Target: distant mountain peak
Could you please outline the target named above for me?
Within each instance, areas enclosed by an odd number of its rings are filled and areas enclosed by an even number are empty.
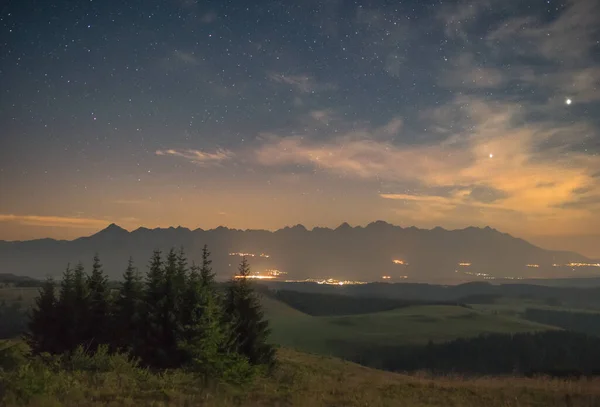
[[[348,230],[352,229],[352,225],[351,227],[347,222],[344,222],[335,229],[336,231],[339,230]]]
[[[111,223],[109,226],[93,235],[94,236],[101,236],[114,237],[128,235],[129,233],[127,230],[121,227],[114,223]]]
[[[378,220],[370,223],[365,227],[370,228],[381,228],[394,227],[394,225],[382,220]]]
[[[290,231],[303,231],[301,232],[307,231],[306,227],[305,226],[301,224],[298,224],[291,227],[290,226],[286,226],[282,229],[279,230]]]
[[[114,223],[111,223],[110,225],[98,233],[123,233],[123,232],[127,233],[129,232],[125,229]]]

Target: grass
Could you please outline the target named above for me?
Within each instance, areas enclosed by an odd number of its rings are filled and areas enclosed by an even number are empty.
[[[23,368],[19,377],[0,373],[0,405],[8,407],[17,406],[56,407],[179,406],[312,406],[394,406],[417,407],[448,406],[474,407],[579,406],[583,407],[600,406],[600,380],[563,381],[548,379],[495,378],[465,379],[458,377],[440,377],[410,376],[380,371],[332,358],[301,353],[287,349],[280,349],[277,353],[279,364],[271,376],[259,377],[249,384],[242,386],[202,382],[192,375],[179,370],[161,373],[153,373],[116,361],[110,363],[111,369],[107,371],[62,370],[54,374],[31,367]],[[19,400],[15,396],[14,379],[21,380],[16,389],[27,395]]]
[[[347,349],[352,347],[426,344],[428,341],[441,342],[461,338],[477,336],[486,333],[512,333],[542,331],[555,328],[545,325],[509,316],[497,315],[457,306],[414,306],[383,312],[356,315],[329,317],[313,317],[302,313],[276,300],[264,298],[265,312],[270,321],[272,330],[272,341],[283,346],[325,355],[344,356]]]
[[[471,305],[473,308],[483,312],[509,316],[518,316],[524,313],[527,308],[532,308],[548,310],[582,313],[600,313],[600,310],[592,308],[577,308],[566,305],[548,305],[545,301],[530,299],[522,299],[501,297],[495,303],[489,304],[475,304]]]

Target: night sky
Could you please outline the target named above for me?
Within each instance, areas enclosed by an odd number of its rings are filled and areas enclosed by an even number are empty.
[[[167,226],[256,228],[273,229],[298,223],[334,227],[343,222],[361,226],[378,219],[405,226],[457,228],[488,225],[521,237],[544,237],[564,245],[575,242],[567,236],[597,235],[600,225],[600,5],[597,0],[557,1],[552,0],[396,1],[303,1],[89,0],[53,1],[7,0],[0,7],[0,239],[71,238],[91,233],[113,222],[127,228]]]

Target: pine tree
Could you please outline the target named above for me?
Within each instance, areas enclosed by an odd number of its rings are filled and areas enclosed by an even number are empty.
[[[177,341],[181,333],[180,322],[180,316],[178,304],[178,256],[172,248],[167,255],[164,270],[164,276],[163,297],[161,313],[161,329],[162,333],[161,356],[162,361],[161,365],[168,367],[174,366],[178,363],[177,350]]]
[[[214,281],[215,275],[212,270],[211,263],[212,265],[212,261],[210,258],[210,253],[206,244],[203,246],[202,257],[202,265],[200,271],[201,282],[203,286],[214,290]]]
[[[87,316],[87,334],[85,339],[89,348],[93,351],[101,344],[108,343],[109,338],[108,334],[109,330],[110,316],[110,290],[108,286],[108,279],[103,270],[98,255],[94,255],[92,273],[88,279],[89,299],[89,312]]]
[[[193,263],[186,284],[183,331],[178,345],[182,353],[182,362],[189,368],[207,378],[226,375],[229,371],[234,370],[240,371],[240,367],[244,366],[243,361],[234,354],[229,353],[226,345],[227,335],[223,325],[222,309],[212,279],[214,278],[211,267],[210,254],[205,244],[203,251],[203,259],[201,269]]]
[[[75,304],[75,287],[74,274],[69,265],[63,273],[62,280],[60,284],[60,290],[56,308],[57,343],[56,352],[61,353],[74,350],[78,344],[75,329],[75,320],[73,312]]]
[[[73,272],[73,307],[72,311],[73,317],[73,339],[75,343],[80,344],[84,343],[86,339],[89,313],[89,291],[83,263],[79,262]]]
[[[143,299],[143,290],[142,281],[139,273],[133,264],[133,260],[130,257],[127,269],[123,275],[123,281],[120,288],[115,302],[114,321],[114,334],[116,335],[111,342],[114,349],[128,350],[135,354],[139,353],[139,346],[142,318],[141,311],[141,307]]]
[[[178,294],[184,291],[186,281],[186,277],[188,272],[187,261],[183,247],[181,247],[177,254],[177,263],[175,277]]]
[[[39,292],[39,296],[35,300],[35,304],[29,314],[28,331],[25,336],[25,340],[28,344],[34,354],[39,354],[45,352],[54,353],[58,350],[57,345],[56,309],[57,301],[55,293],[56,285],[52,278],[47,278]]]
[[[146,276],[143,299],[142,339],[142,343],[140,349],[140,355],[145,363],[152,365],[158,365],[159,354],[158,350],[161,346],[163,342],[162,321],[162,311],[164,298],[163,294],[164,290],[164,270],[161,251],[155,250],[149,264],[149,270]]]
[[[225,310],[230,327],[230,345],[234,351],[246,357],[252,365],[263,365],[272,366],[275,360],[274,348],[267,341],[270,331],[258,298],[249,281],[250,269],[247,259],[243,257],[238,269],[237,277],[231,281],[227,291]]]

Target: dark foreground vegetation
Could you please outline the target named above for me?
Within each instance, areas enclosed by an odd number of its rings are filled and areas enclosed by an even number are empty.
[[[167,407],[202,406],[242,406],[247,407],[270,406],[342,406],[346,407],[381,406],[430,407],[434,406],[487,407],[590,407],[600,405],[600,379],[562,380],[544,377],[528,378],[503,377],[468,379],[457,376],[404,375],[367,368],[337,359],[300,353],[284,349],[277,350],[277,363],[268,376],[257,375],[251,382],[236,384],[220,381],[207,381],[192,372],[182,369],[155,370],[143,368],[122,354],[108,354],[102,346],[93,356],[79,351],[70,356],[38,357],[24,357],[21,345],[0,345],[0,359],[6,368],[1,371],[0,405],[10,407],[18,405],[32,407],[95,407],[140,406]]]
[[[92,270],[89,277],[80,263],[73,270],[68,266],[58,287],[51,278],[45,282],[31,312],[26,340],[33,356],[50,357],[51,364],[62,366],[96,357],[100,360],[113,360],[108,355],[115,353],[117,364],[131,360],[131,364],[156,369],[183,368],[205,377],[244,381],[259,367],[271,367],[274,362],[274,349],[265,342],[269,333],[268,324],[264,319],[259,301],[246,277],[251,272],[245,257],[239,266],[238,277],[231,280],[224,293],[217,291],[208,250],[204,247],[202,265],[189,267],[183,250],[176,252],[172,250],[163,258],[160,251],[155,251],[149,263],[147,274],[143,278],[130,261],[123,277],[123,281],[117,290],[111,290],[99,259],[95,256]]]

